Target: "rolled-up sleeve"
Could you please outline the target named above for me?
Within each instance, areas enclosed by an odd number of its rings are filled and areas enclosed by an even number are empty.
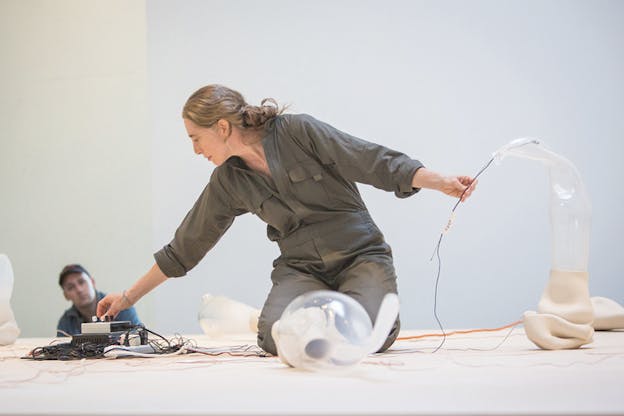
[[[232,209],[228,201],[228,195],[217,175],[215,169],[209,182],[192,208],[188,213],[176,231],[172,241],[154,254],[155,261],[166,276],[171,277],[178,277],[183,276],[194,267],[219,240],[232,224],[235,217],[242,213]]]
[[[315,154],[324,165],[331,165],[345,178],[351,181],[368,184],[380,189],[394,192],[397,197],[404,198],[414,194],[421,189],[412,187],[412,179],[417,170],[424,166],[420,161],[413,159],[402,153],[377,144],[360,139],[343,132],[306,114],[287,116],[288,129],[294,140],[298,141],[300,146]]]

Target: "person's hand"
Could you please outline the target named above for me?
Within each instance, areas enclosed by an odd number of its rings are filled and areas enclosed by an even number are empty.
[[[478,181],[468,176],[446,176],[443,177],[438,190],[450,196],[458,198],[463,202],[471,195],[477,185]]]
[[[463,203],[473,192],[477,184],[478,181],[468,176],[445,176],[423,167],[417,170],[412,179],[412,188],[425,188],[437,190],[453,197],[460,198]]]
[[[97,305],[96,314],[101,320],[106,320],[105,317],[115,318],[121,311],[130,307],[132,303],[125,294],[125,292],[117,293],[109,294],[99,301]]]

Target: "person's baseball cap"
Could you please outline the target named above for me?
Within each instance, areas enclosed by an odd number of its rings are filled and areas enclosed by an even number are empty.
[[[59,284],[61,287],[63,286],[64,278],[68,275],[76,273],[84,273],[90,276],[89,272],[82,266],[79,264],[71,264],[66,266],[65,266],[60,273],[59,278]]]

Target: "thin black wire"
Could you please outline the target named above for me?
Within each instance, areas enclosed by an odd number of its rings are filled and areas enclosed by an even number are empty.
[[[432,352],[433,353],[437,352],[442,347],[446,340],[446,333],[437,313],[437,299],[439,282],[441,271],[441,264],[440,249],[442,240],[444,235],[444,230],[440,235],[433,254],[430,259],[431,262],[434,256],[437,256],[438,264],[437,273],[435,282],[434,299],[434,306],[433,310],[434,316],[443,335],[443,337],[440,343]],[[451,215],[445,231],[450,227],[453,215],[458,207],[464,195],[470,187],[469,185],[462,193],[451,211]],[[495,158],[496,157],[492,157],[473,178],[473,182],[491,165]]]

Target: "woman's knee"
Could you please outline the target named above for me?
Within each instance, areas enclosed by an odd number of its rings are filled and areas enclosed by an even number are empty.
[[[277,349],[275,343],[271,333],[272,327],[275,320],[267,320],[266,317],[261,316],[258,323],[258,327],[257,342],[258,346],[265,351],[273,355],[277,355]]]

